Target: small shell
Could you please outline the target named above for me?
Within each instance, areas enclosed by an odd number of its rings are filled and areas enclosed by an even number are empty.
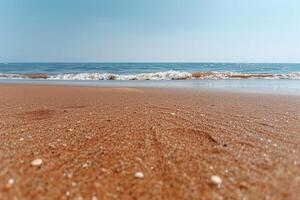
[[[140,179],[144,178],[144,174],[141,172],[136,172],[134,175],[135,178],[139,178]]]
[[[213,175],[212,177],[211,175],[211,180],[214,184],[219,186],[220,185],[222,184],[222,180],[219,176]]]
[[[40,159],[36,159],[32,161],[31,164],[33,166],[39,166],[44,162]]]

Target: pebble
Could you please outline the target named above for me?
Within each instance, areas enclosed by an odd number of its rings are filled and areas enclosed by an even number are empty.
[[[135,178],[139,178],[140,179],[144,178],[144,174],[141,172],[136,172],[134,175]]]
[[[87,162],[82,164],[82,168],[87,168],[91,166],[91,164],[88,160]]]
[[[24,139],[25,138],[20,138],[20,141],[23,141]]]
[[[211,181],[216,185],[220,186],[222,184],[222,180],[219,176],[215,175],[214,175],[212,176],[211,177]]]
[[[7,183],[8,187],[11,187],[15,182],[13,178],[9,178]]]
[[[175,114],[176,113],[172,113],[170,114],[174,116]]]
[[[43,161],[40,159],[36,159],[32,161],[31,164],[33,166],[40,166],[41,165]]]
[[[85,138],[89,140],[93,138],[90,136],[85,136]]]

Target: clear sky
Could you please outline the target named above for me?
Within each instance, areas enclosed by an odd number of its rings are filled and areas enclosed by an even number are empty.
[[[129,62],[166,62],[170,61],[181,62],[300,62],[300,0],[0,0],[0,62]]]

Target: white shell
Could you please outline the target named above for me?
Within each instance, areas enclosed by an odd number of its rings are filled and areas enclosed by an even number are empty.
[[[213,175],[212,177],[211,175],[211,180],[214,184],[218,185],[222,184],[222,180],[219,176]]]
[[[142,178],[140,179],[144,178],[144,174],[141,172],[136,172],[134,175],[135,178]]]
[[[40,166],[41,165],[43,161],[40,159],[36,159],[32,161],[31,164],[33,166]]]

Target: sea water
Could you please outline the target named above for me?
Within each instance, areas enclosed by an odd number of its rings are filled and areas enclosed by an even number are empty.
[[[0,83],[19,83],[24,84],[28,83],[47,84],[56,84],[79,85],[109,87],[163,87],[186,88],[191,88],[195,89],[199,88],[239,90],[262,92],[281,93],[288,93],[300,95],[300,64],[276,63],[180,63],[0,63]]]

